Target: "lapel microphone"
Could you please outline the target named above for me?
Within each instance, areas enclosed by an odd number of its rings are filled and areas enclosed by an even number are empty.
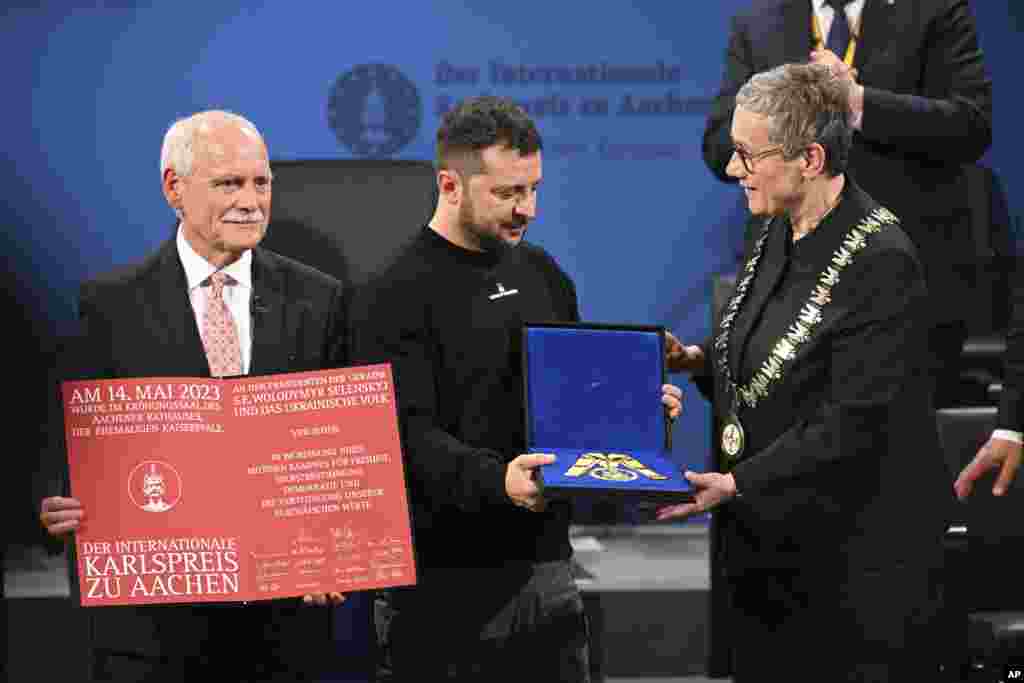
[[[253,315],[266,313],[269,312],[270,308],[263,300],[260,296],[254,293],[251,302],[251,312]]]

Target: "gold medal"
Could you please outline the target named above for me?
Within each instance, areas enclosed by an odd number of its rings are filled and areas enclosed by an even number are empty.
[[[618,481],[622,482],[636,480],[641,475],[652,480],[664,480],[668,478],[652,470],[640,461],[628,454],[616,453],[603,453],[592,452],[581,455],[576,461],[564,474],[568,477],[579,477],[587,474],[592,477],[608,481]]]
[[[745,445],[745,434],[742,426],[738,419],[735,415],[730,415],[723,427],[721,438],[721,447],[723,452],[731,463],[738,461],[743,452]]]

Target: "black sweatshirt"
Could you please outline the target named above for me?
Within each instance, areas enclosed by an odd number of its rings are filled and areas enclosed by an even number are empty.
[[[569,558],[571,551],[568,540],[569,506],[565,502],[551,503],[543,514],[516,507],[505,494],[506,463],[525,451],[521,349],[522,322],[579,320],[574,283],[545,251],[528,243],[496,253],[466,251],[427,227],[399,253],[394,263],[355,294],[351,311],[353,360],[357,363],[393,362],[403,430],[403,447],[412,508],[418,562],[421,568],[494,567],[517,561],[545,561]]]

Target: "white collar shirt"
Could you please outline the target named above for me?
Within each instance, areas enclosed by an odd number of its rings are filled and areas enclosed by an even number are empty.
[[[813,11],[815,12],[822,35],[823,40],[826,44],[835,14],[834,9],[823,0],[812,0]],[[860,34],[860,20],[866,0],[855,0],[845,5],[845,10],[852,33]],[[839,55],[841,59],[844,55]]]
[[[223,288],[223,298],[234,319],[238,333],[241,355],[241,368],[243,374],[249,374],[252,354],[252,317],[250,304],[253,290],[252,281],[252,250],[246,250],[239,259],[221,270],[230,277],[230,283]],[[195,316],[197,327],[201,332],[210,290],[207,279],[218,269],[195,251],[184,236],[181,226],[179,225],[176,241],[179,257],[185,272],[189,297]]]

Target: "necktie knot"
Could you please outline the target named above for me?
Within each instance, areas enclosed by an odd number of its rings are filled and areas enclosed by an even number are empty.
[[[218,300],[222,299],[223,289],[225,285],[233,284],[233,280],[225,273],[221,271],[216,271],[209,276],[209,281],[211,289],[210,295],[212,299]]]
[[[845,12],[845,6],[850,3],[850,0],[825,0],[825,4],[832,7],[836,12]]]

